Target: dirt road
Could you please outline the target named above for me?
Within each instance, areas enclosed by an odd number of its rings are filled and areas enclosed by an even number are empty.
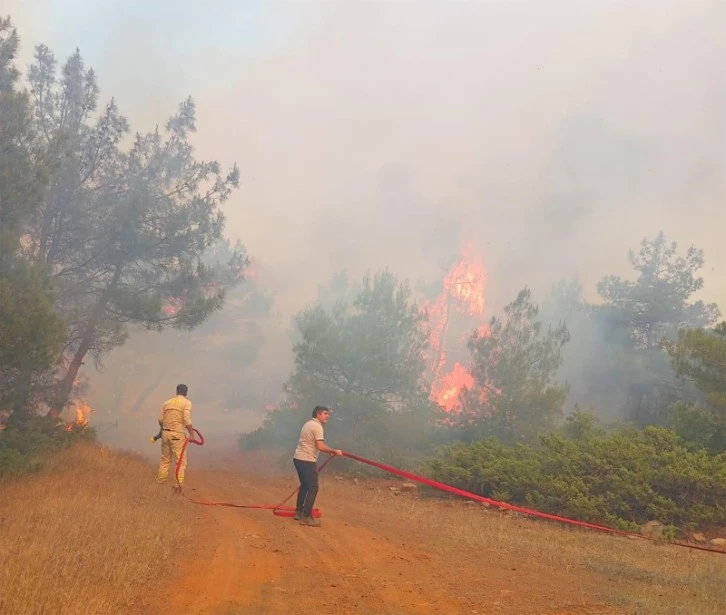
[[[554,565],[486,553],[466,541],[466,527],[459,541],[444,536],[437,525],[447,523],[447,515],[412,497],[392,497],[385,485],[336,479],[331,472],[323,481],[318,502],[323,514],[320,529],[302,526],[290,518],[274,516],[270,511],[207,507],[184,501],[179,506],[189,506],[195,520],[192,550],[179,555],[179,566],[170,572],[168,587],[148,594],[136,612],[143,615],[166,613],[197,615],[308,614],[319,612],[358,614],[510,614],[589,615],[618,612],[588,599],[595,594],[594,579],[582,578]],[[230,468],[244,465],[228,458],[225,463],[207,464],[206,470],[191,472],[187,492],[198,499],[244,503],[277,503],[295,487],[294,474],[251,477]],[[420,506],[432,511],[421,520]]]

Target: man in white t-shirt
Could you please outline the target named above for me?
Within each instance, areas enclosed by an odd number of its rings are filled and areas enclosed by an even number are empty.
[[[317,460],[320,451],[332,455],[343,456],[342,450],[329,448],[324,441],[324,432],[323,425],[329,421],[330,412],[328,408],[321,406],[316,406],[313,411],[312,418],[303,425],[293,459],[294,465],[297,471],[300,483],[296,506],[295,519],[308,526],[316,527],[320,525],[318,520],[312,517],[313,506],[319,489],[318,481]]]

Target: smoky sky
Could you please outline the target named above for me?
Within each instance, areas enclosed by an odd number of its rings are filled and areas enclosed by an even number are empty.
[[[34,45],[44,41],[62,58],[78,47],[97,72],[104,100],[114,95],[135,128],[143,131],[163,122],[189,93],[198,103],[198,155],[240,165],[242,186],[225,206],[230,239],[240,238],[263,266],[277,295],[276,309],[288,314],[306,305],[334,272],[346,267],[354,277],[383,266],[411,279],[440,279],[444,267],[468,241],[483,256],[488,274],[487,309],[496,313],[526,283],[540,293],[560,278],[580,275],[587,297],[595,298],[595,282],[608,273],[628,274],[627,249],[662,230],[683,248],[693,243],[706,251],[704,299],[726,305],[725,184],[726,36],[726,3],[657,1],[387,2],[148,2],[98,3],[91,0],[1,0],[0,11],[13,17],[23,39],[22,69]]]

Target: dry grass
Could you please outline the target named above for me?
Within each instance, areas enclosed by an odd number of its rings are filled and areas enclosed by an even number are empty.
[[[580,595],[583,604],[599,603],[633,615],[723,615],[726,611],[726,555],[701,552],[670,545],[609,535],[589,530],[571,528],[550,522],[536,521],[456,499],[451,500],[403,494],[397,497],[386,486],[396,484],[379,481],[373,488],[367,480],[352,485],[349,480],[335,480],[327,476],[323,488],[330,498],[340,502],[359,500],[362,488],[366,490],[366,509],[371,509],[370,522],[381,527],[391,518],[405,519],[412,532],[435,537],[437,550],[459,558],[463,552],[483,567],[522,567],[523,563],[542,578],[568,579],[570,593]]]
[[[88,444],[80,444],[58,456],[48,468],[35,475],[0,483],[0,613],[29,615],[54,614],[115,614],[127,612],[143,591],[159,591],[159,577],[165,579],[170,562],[189,538],[187,518],[189,509],[172,496],[170,487],[155,484],[153,467],[136,457]]]
[[[44,472],[21,479],[0,482],[0,614],[110,614],[133,612],[144,592],[164,591],[175,560],[186,559],[193,509],[171,496],[170,488],[156,486],[153,467],[136,456],[114,452],[92,445],[79,445],[59,456]],[[378,534],[403,535],[413,544],[430,543],[453,567],[466,560],[470,568],[488,571],[517,569],[523,576],[551,589],[553,607],[565,592],[574,605],[603,605],[599,613],[627,613],[631,615],[719,615],[726,612],[726,556],[612,536],[514,516],[455,500],[436,499],[407,494],[396,496],[386,487],[394,481],[334,479],[332,475],[323,478],[325,499],[335,500],[339,515],[360,520]],[[480,582],[462,577],[461,584]]]

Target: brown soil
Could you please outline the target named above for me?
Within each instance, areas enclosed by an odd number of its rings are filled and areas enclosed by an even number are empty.
[[[466,522],[454,515],[460,531],[455,535],[450,532],[452,502],[430,502],[410,495],[394,497],[383,481],[352,481],[335,477],[332,471],[323,478],[318,504],[322,512],[321,528],[304,527],[290,518],[274,516],[270,511],[201,506],[182,500],[180,506],[194,507],[195,524],[193,545],[178,556],[178,566],[172,570],[166,584],[147,594],[135,612],[141,614],[176,613],[193,615],[304,614],[319,612],[358,614],[501,614],[596,615],[626,612],[607,605],[602,597],[603,580],[586,571],[557,562],[521,559],[515,550],[489,549],[467,538]],[[210,463],[208,459],[191,460],[187,492],[193,498],[226,502],[276,504],[296,486],[294,474],[261,476],[248,465],[243,473],[232,468],[243,467],[241,455],[230,453],[225,463]],[[519,521],[498,516],[505,527],[516,533]],[[496,514],[471,507],[466,511],[482,516]]]

